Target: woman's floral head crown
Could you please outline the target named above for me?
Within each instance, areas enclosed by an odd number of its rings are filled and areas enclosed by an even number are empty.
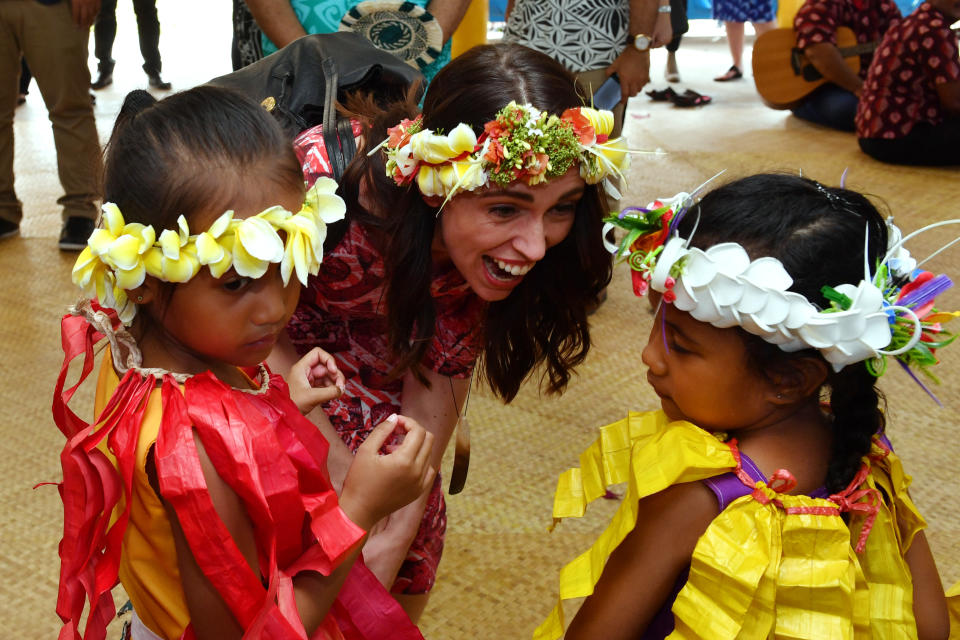
[[[595,184],[612,175],[621,176],[629,165],[628,151],[622,137],[609,139],[615,122],[612,112],[585,107],[568,109],[559,117],[541,111],[531,105],[511,102],[498,112],[496,118],[484,125],[484,131],[478,138],[470,125],[461,123],[446,135],[422,128],[422,116],[405,120],[388,131],[390,137],[370,153],[384,146],[387,154],[386,175],[402,186],[415,181],[424,196],[443,196],[446,202],[461,191],[472,191],[493,182],[503,187],[518,180],[532,186],[566,173],[574,163],[579,163],[581,176],[589,184]]]
[[[937,379],[926,368],[938,362],[934,350],[952,343],[956,336],[942,329],[942,324],[960,314],[941,312],[934,308],[935,297],[953,285],[948,276],[922,271],[903,245],[905,241],[935,226],[960,223],[957,219],[933,224],[904,238],[890,217],[887,222],[889,240],[887,253],[871,277],[868,267],[861,283],[822,287],[822,293],[831,305],[823,310],[798,293],[787,291],[794,281],[777,258],[764,257],[752,261],[742,246],[736,243],[721,243],[704,250],[689,247],[690,240],[679,237],[676,223],[693,202],[691,195],[682,193],[669,200],[657,201],[643,208],[630,207],[605,219],[604,234],[615,226],[627,232],[618,246],[604,240],[609,250],[630,265],[635,295],[641,296],[650,289],[663,293],[663,301],[691,314],[695,319],[721,328],[738,326],[789,353],[808,348],[818,349],[835,370],[864,360],[869,371],[879,377],[885,370],[887,356],[893,356],[904,368],[915,367],[936,383]]]
[[[72,272],[72,279],[88,297],[98,299],[101,306],[116,310],[121,321],[129,326],[136,313],[136,305],[128,298],[127,291],[141,286],[147,274],[165,282],[184,283],[195,277],[203,264],[218,279],[232,267],[241,277],[260,278],[272,263],[280,263],[281,275],[286,286],[293,271],[302,284],[306,284],[308,275],[316,275],[321,262],[326,225],[344,218],[345,204],[335,192],[337,185],[332,179],[320,178],[306,193],[305,201],[299,212],[293,213],[280,206],[273,206],[254,216],[236,220],[232,210],[224,213],[204,232],[191,236],[186,219],[181,215],[178,219],[178,230],[163,230],[158,239],[152,226],[125,222],[119,208],[113,203],[103,204],[103,228],[95,229],[77,260]]]

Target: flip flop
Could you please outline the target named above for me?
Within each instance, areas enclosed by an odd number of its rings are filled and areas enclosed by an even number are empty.
[[[678,94],[670,87],[663,90],[651,90],[646,92],[649,97],[654,101],[672,101],[678,97]]]
[[[743,73],[741,71],[736,65],[732,65],[723,75],[714,78],[714,81],[721,82],[725,82],[740,79],[743,77]]]
[[[687,89],[683,94],[677,94],[676,97],[671,100],[674,105],[680,107],[689,107],[702,106],[711,103],[713,99],[709,96],[703,95],[695,91]]]

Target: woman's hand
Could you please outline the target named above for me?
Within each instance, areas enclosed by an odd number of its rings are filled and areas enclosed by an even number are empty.
[[[289,388],[291,398],[297,406],[301,413],[305,415],[309,413],[316,407],[338,397],[343,393],[345,386],[345,378],[336,365],[334,357],[318,347],[311,350],[291,367],[289,374],[286,378]]]
[[[673,34],[670,13],[658,13],[654,29],[652,35],[652,41],[651,48],[656,48],[664,46],[670,43],[673,38]]]
[[[340,506],[354,523],[368,531],[379,521],[394,511],[414,501],[428,490],[432,484],[436,470],[430,463],[434,437],[413,420],[404,416],[392,415],[372,430],[370,434],[357,450],[344,482]],[[380,450],[396,429],[403,433],[403,440],[387,454],[381,454]]]

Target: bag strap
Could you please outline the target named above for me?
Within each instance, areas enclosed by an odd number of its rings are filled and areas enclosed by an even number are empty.
[[[338,137],[335,109],[336,98],[339,81],[339,76],[334,60],[328,57],[322,61],[321,68],[324,78],[325,87],[322,131],[325,144],[333,173],[333,179],[339,183],[345,168],[345,164]]]
[[[356,144],[353,132],[353,125],[349,118],[339,118],[337,126],[340,143],[338,150],[341,154],[343,158],[344,170],[356,153]]]

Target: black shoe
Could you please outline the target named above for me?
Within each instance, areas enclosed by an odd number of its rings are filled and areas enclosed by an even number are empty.
[[[91,83],[91,88],[95,90],[99,90],[105,88],[113,83],[112,72],[108,72],[100,71],[98,77],[95,81]]]
[[[19,224],[2,219],[0,219],[0,238],[4,238],[16,235],[19,233]]]
[[[732,65],[725,73],[720,76],[714,78],[714,81],[721,82],[726,82],[736,80],[743,78],[743,73],[736,65]]]
[[[164,82],[159,74],[149,75],[148,73],[148,78],[149,86],[161,90],[170,90],[172,86],[170,82]]]
[[[94,230],[95,226],[94,220],[87,218],[72,216],[67,218],[62,229],[58,243],[58,247],[62,250],[69,251],[79,251],[85,248],[88,240]]]

